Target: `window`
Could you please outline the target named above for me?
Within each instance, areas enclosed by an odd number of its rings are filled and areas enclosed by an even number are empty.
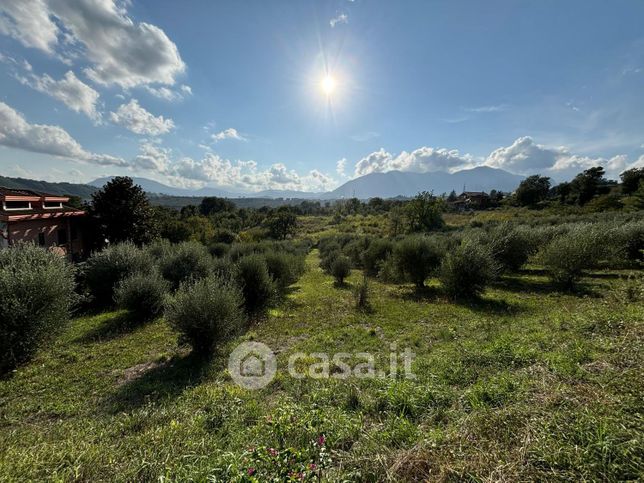
[[[32,208],[30,202],[26,201],[4,201],[4,209],[7,210],[28,210]]]
[[[67,230],[63,228],[59,229],[58,228],[57,235],[58,241],[58,245],[63,245],[67,243],[68,239]]]
[[[59,208],[59,209],[63,207],[62,202],[57,202],[45,201],[43,204],[44,208],[49,209],[54,209]]]
[[[38,233],[38,245],[41,246],[45,246],[45,235],[43,232],[39,232],[41,233]]]

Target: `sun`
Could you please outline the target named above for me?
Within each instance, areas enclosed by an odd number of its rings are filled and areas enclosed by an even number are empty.
[[[323,91],[327,96],[331,96],[333,93],[336,87],[336,81],[334,77],[329,74],[328,74],[322,79],[321,83],[321,87]]]

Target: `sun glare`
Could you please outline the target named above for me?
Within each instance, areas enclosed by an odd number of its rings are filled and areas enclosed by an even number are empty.
[[[321,87],[323,91],[327,96],[331,96],[334,91],[336,87],[336,82],[334,78],[330,75],[326,75],[323,79],[321,83]]]

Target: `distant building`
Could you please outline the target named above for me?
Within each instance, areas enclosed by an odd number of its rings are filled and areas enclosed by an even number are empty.
[[[29,190],[17,190],[0,187],[0,248],[4,248],[19,242],[32,242],[40,246],[60,251],[72,259],[83,258],[85,249],[83,242],[81,221],[85,214],[83,210],[64,205],[69,201],[69,197],[45,194]]]
[[[449,206],[458,211],[481,209],[487,208],[490,203],[490,196],[484,192],[477,192],[465,191],[457,197],[455,201],[448,202]]]

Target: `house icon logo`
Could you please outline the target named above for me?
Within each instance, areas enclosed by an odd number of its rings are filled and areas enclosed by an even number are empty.
[[[260,342],[244,342],[235,348],[229,357],[228,366],[229,373],[235,382],[240,386],[247,389],[261,389],[270,383],[276,374],[277,367],[277,363],[275,355],[271,349],[267,345]]]

